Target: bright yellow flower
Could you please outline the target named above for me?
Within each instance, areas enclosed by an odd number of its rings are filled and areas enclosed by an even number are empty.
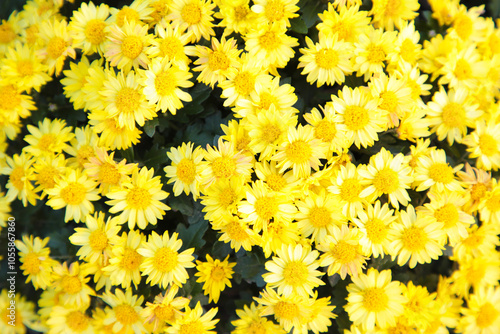
[[[65,121],[57,119],[51,120],[45,117],[44,120],[38,123],[38,128],[30,124],[26,125],[30,134],[25,136],[25,141],[30,145],[24,148],[24,151],[31,153],[33,156],[37,157],[61,153],[64,150],[68,149],[69,145],[67,143],[74,137],[74,133],[72,133],[73,127],[67,127]]]
[[[471,213],[477,210],[478,206],[480,202],[486,195],[488,191],[491,191],[492,181],[491,173],[483,170],[472,167],[467,163],[465,165],[465,172],[461,171],[458,171],[457,174],[461,180],[464,185],[468,194],[470,194],[470,201],[464,207],[464,211]]]
[[[0,23],[0,55],[2,59],[8,48],[14,45],[16,41],[19,41],[19,36],[26,27],[26,23],[23,19],[22,14],[14,10],[9,16],[7,20],[2,19]]]
[[[22,334],[26,333],[28,328],[33,330],[40,331],[44,330],[39,321],[39,316],[35,310],[35,306],[33,302],[27,301],[25,296],[21,295],[18,291],[13,297],[7,288],[1,289],[0,298],[0,308],[2,310],[0,321],[0,326],[3,334]],[[12,325],[12,321],[10,310],[7,308],[11,308],[15,304],[15,319],[14,321],[15,325]],[[92,333],[84,333],[88,334]]]
[[[343,41],[353,43],[357,42],[359,37],[367,31],[371,20],[368,16],[368,11],[360,11],[360,5],[356,5],[348,7],[346,6],[341,6],[337,11],[331,3],[328,4],[328,9],[318,15],[321,21],[317,26],[317,29],[322,33],[326,35],[332,35],[337,34],[339,41]]]
[[[155,37],[152,41],[150,46],[147,51],[148,56],[153,59],[158,57],[165,58],[184,70],[190,62],[190,60],[187,55],[186,45],[190,42],[190,34],[187,33],[179,27],[173,28],[173,26],[169,24],[164,25],[158,23],[155,27]]]
[[[36,201],[38,197],[34,190],[33,184],[31,183],[35,178],[33,171],[32,165],[35,160],[31,155],[23,151],[21,155],[15,154],[11,157],[7,157],[6,162],[7,165],[0,170],[2,175],[9,175],[9,179],[5,187],[8,189],[6,196],[7,201],[11,202],[16,198],[22,201],[24,207],[26,207],[28,202],[32,205],[36,205]]]
[[[16,124],[19,123],[19,120],[31,116],[31,110],[35,110],[37,109],[30,95],[23,94],[21,90],[17,84],[8,84],[6,85],[0,85],[0,113],[2,119],[2,123],[9,122]],[[11,139],[15,138],[11,135],[6,135]]]
[[[230,333],[235,334],[248,334],[252,331],[263,334],[286,334],[283,328],[279,326],[265,317],[260,315],[262,310],[262,306],[256,306],[254,302],[252,302],[249,307],[245,304],[242,309],[237,309],[236,313],[239,319],[230,322],[236,328]]]
[[[153,322],[153,332],[159,332],[166,328],[166,324],[170,325],[174,323],[184,315],[183,309],[188,305],[190,300],[184,297],[175,297],[179,290],[179,286],[173,285],[163,294],[155,295],[154,303],[146,302],[145,308],[141,312],[141,316],[145,319],[145,323],[149,323]]]
[[[60,81],[63,86],[65,96],[73,103],[75,109],[82,109],[86,108],[88,102],[87,99],[88,96],[83,89],[87,82],[90,67],[94,68],[102,64],[102,58],[98,60],[93,61],[91,66],[87,57],[83,56],[78,63],[70,62],[70,70],[64,70],[63,73],[64,77]]]
[[[48,74],[50,75],[54,74],[57,76],[62,70],[66,57],[70,57],[75,60],[76,53],[72,45],[72,40],[68,31],[67,22],[64,20],[54,18],[42,22],[40,26],[40,32],[39,36],[45,46],[36,52],[44,58],[44,62],[48,65]]]
[[[76,48],[82,49],[84,55],[90,55],[97,52],[100,56],[104,53],[105,45],[108,33],[107,28],[109,25],[109,6],[105,4],[101,4],[96,7],[91,1],[88,4],[83,2],[77,11],[73,11],[73,15],[70,22],[69,27],[70,34],[73,39],[73,47]]]
[[[253,12],[258,14],[258,16],[255,24],[261,26],[263,25],[277,23],[286,27],[290,27],[290,21],[288,20],[298,16],[297,12],[299,9],[298,5],[299,0],[255,0],[254,5],[250,8]]]
[[[467,151],[470,153],[468,158],[476,158],[476,167],[486,170],[490,170],[497,171],[500,167],[500,124],[493,122],[485,122],[484,120],[476,121],[476,127],[474,131],[469,134],[464,138],[463,142],[467,147]]]
[[[193,310],[188,306],[186,306],[186,310],[184,315],[176,322],[170,327],[166,329],[166,333],[171,334],[182,334],[186,333],[207,334],[216,334],[212,330],[219,321],[219,319],[213,319],[217,312],[219,308],[212,308],[207,312],[203,314],[203,309],[201,306],[200,302],[198,302]]]
[[[117,149],[124,150],[138,143],[141,135],[142,131],[135,127],[135,122],[132,129],[130,129],[126,126],[120,126],[117,119],[110,117],[106,111],[102,110],[93,110],[88,116],[90,125],[92,125],[95,132],[100,134],[99,146],[106,147],[104,148],[113,150]]]
[[[242,248],[247,251],[251,251],[252,247],[256,245],[260,245],[260,237],[254,230],[250,228],[249,223],[243,221],[237,216],[225,214],[221,219],[218,219],[217,224],[212,223],[212,228],[219,231],[220,236],[218,241],[222,241],[225,243],[230,243],[230,247],[237,252]]]
[[[377,27],[381,27],[387,30],[394,30],[394,28],[401,28],[404,22],[415,19],[418,15],[418,11],[420,7],[418,0],[374,0],[372,6],[370,13],[373,17],[373,24]]]
[[[257,243],[262,249],[266,258],[270,258],[272,254],[276,255],[278,250],[281,250],[283,246],[302,244],[300,243],[305,240],[309,243],[310,240],[302,238],[296,222],[274,221],[268,225],[267,230],[263,230],[260,240],[259,238]],[[310,247],[310,244],[306,246]]]
[[[134,295],[131,289],[127,289],[124,294],[120,289],[116,288],[114,292],[108,291],[102,295],[102,300],[106,303],[111,306],[110,310],[106,312],[106,317],[103,323],[105,326],[112,325],[111,329],[113,333],[119,333],[119,332],[140,334],[146,332],[141,315],[142,308],[141,305],[145,297]]]
[[[430,294],[425,286],[415,286],[413,282],[409,281],[406,285],[402,285],[403,289],[403,296],[407,298],[408,300],[405,306],[404,312],[402,316],[405,323],[412,327],[416,327],[422,331],[430,330],[431,322],[435,316],[434,312],[436,293]]]
[[[65,333],[72,334],[91,334],[95,332],[95,329],[93,325],[92,320],[86,313],[87,307],[64,306],[56,305],[53,308],[47,321],[47,325],[50,329],[50,333],[59,334]]]
[[[66,306],[86,307],[86,306],[90,305],[90,296],[95,294],[94,290],[88,286],[87,282],[91,279],[90,278],[86,269],[86,264],[79,265],[81,264],[79,262],[75,261],[68,266],[67,262],[53,266],[52,269],[53,271],[52,276],[54,280],[53,284],[57,292],[59,292],[58,298],[60,298],[62,304]]]
[[[196,282],[200,283],[204,283],[203,286],[204,294],[209,296],[209,304],[213,300],[216,304],[220,298],[220,293],[224,290],[226,286],[232,287],[230,279],[231,279],[234,272],[232,268],[236,265],[236,262],[228,262],[229,254],[222,262],[218,259],[213,259],[208,253],[206,256],[206,262],[196,260],[196,268],[198,272],[194,275],[199,277]]]
[[[461,40],[463,42],[476,42],[483,39],[487,28],[485,18],[481,16],[484,12],[484,5],[468,8],[463,4],[453,4],[458,7],[454,9],[454,15],[452,19],[451,27],[447,29],[447,33],[452,38]]]
[[[402,21],[402,23],[397,36],[396,45],[395,49],[387,55],[389,56],[391,66],[402,67],[409,65],[410,68],[415,67],[422,56],[422,46],[420,43],[420,33],[416,30],[414,21]]]
[[[122,28],[127,21],[130,23],[134,22],[142,25],[146,25],[144,23],[152,20],[151,14],[155,11],[150,5],[150,1],[134,0],[130,5],[126,5],[119,8],[120,9],[111,7],[110,10],[111,17],[110,18],[110,23],[113,23]]]
[[[240,176],[234,176],[228,179],[221,179],[216,181],[211,185],[203,190],[204,195],[201,202],[204,207],[201,211],[206,212],[205,218],[213,223],[218,221],[226,214],[237,214],[237,207],[242,199],[245,197],[245,190],[246,180]]]
[[[480,55],[477,51],[475,45],[470,45],[470,46],[459,51],[455,49],[450,52],[445,59],[442,60],[443,65],[440,71],[441,76],[437,84],[443,85],[447,84],[449,88],[457,89],[462,88],[472,91],[476,89],[479,84],[485,80],[488,70],[488,64],[486,61],[482,61]]]
[[[224,27],[224,35],[230,35],[233,31],[241,35],[244,35],[250,31],[256,25],[257,14],[250,9],[249,5],[250,1],[248,0],[219,0],[217,4],[219,11],[214,14],[214,17],[222,19],[217,26]]]
[[[453,258],[460,263],[465,263],[468,259],[475,258],[479,258],[491,253],[500,245],[500,241],[495,231],[496,227],[492,224],[485,225],[472,225],[467,228],[468,236],[457,243],[453,249]]]
[[[173,147],[166,153],[172,164],[164,168],[167,178],[169,178],[167,184],[174,183],[173,188],[175,196],[179,196],[183,191],[188,196],[191,192],[195,200],[198,198],[199,194],[201,178],[201,165],[200,163],[203,159],[203,150],[198,145],[193,151],[194,143],[188,142],[177,148]]]
[[[452,292],[461,297],[468,297],[471,291],[475,292],[483,288],[494,286],[498,286],[498,282],[500,279],[500,253],[495,249],[483,255],[478,257],[464,259],[458,263],[458,269],[453,272],[450,278],[452,284]]]
[[[181,30],[186,30],[190,37],[190,42],[199,42],[202,37],[207,40],[210,40],[210,36],[216,35],[213,29],[213,9],[215,8],[215,4],[210,0],[174,0],[170,6],[170,13],[167,17],[168,20],[171,20],[174,27],[180,27]]]
[[[493,179],[491,186],[491,191],[487,192],[485,196],[481,199],[479,203],[478,210],[480,214],[481,221],[486,224],[493,224],[497,225],[500,224],[500,186],[498,183],[497,179]]]
[[[467,300],[467,306],[461,309],[462,316],[457,327],[457,333],[468,333],[493,334],[497,332],[500,327],[500,289],[498,286],[494,287],[490,286],[491,287],[475,290],[474,292]]]
[[[439,192],[443,192],[446,189],[452,191],[459,191],[463,190],[461,183],[456,179],[456,174],[464,165],[459,165],[452,167],[445,161],[447,160],[445,150],[432,148],[429,155],[420,156],[414,171],[414,179],[417,186],[416,191],[423,191],[430,188]]]

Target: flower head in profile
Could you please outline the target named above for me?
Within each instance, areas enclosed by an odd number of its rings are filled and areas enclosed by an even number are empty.
[[[209,296],[209,304],[212,300],[216,303],[219,301],[220,293],[224,290],[226,286],[231,287],[231,279],[234,272],[232,268],[236,265],[236,262],[228,262],[229,255],[222,262],[218,259],[213,259],[208,253],[206,256],[206,262],[196,260],[196,269],[199,271],[194,275],[199,277],[196,282],[203,283],[204,294]]]

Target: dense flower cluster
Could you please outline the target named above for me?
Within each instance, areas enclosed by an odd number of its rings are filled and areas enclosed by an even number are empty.
[[[20,13],[15,12],[0,24],[0,172],[7,180],[0,198],[0,227],[5,227],[12,200],[31,207],[40,202],[55,210],[64,210],[64,221],[76,226],[68,241],[77,248],[78,260],[63,262],[50,257],[49,239],[27,234],[16,242],[23,275],[41,294],[37,308],[23,297],[17,297],[19,326],[12,328],[0,318],[1,333],[23,333],[27,327],[51,333],[213,333],[217,322],[217,304],[231,284],[241,252],[263,252],[263,289],[232,317],[233,333],[326,333],[343,311],[352,324],[344,333],[436,333],[495,334],[500,329],[500,185],[494,176],[500,167],[500,30],[492,19],[483,17],[483,7],[467,8],[456,0],[429,1],[433,17],[442,31],[425,40],[414,24],[420,7],[417,0],[374,0],[366,11],[359,0],[336,0],[316,15],[318,23],[300,34],[299,0],[137,0],[121,8],[83,3],[68,19],[59,14],[63,0],[29,0]],[[169,165],[149,168],[141,162],[115,158],[115,153],[138,145],[146,122],[159,117],[159,111],[176,116],[193,99],[188,90],[198,81],[220,93],[221,104],[235,115],[222,129],[224,134],[204,148],[189,142],[168,149]],[[171,198],[184,194],[201,203],[203,214],[220,242],[229,244],[233,252],[224,259],[186,249],[177,231],[155,232],[150,226],[162,224]],[[47,117],[36,124],[23,125],[37,110],[36,97],[46,83],[58,77],[73,108],[86,111],[87,125],[73,128],[62,119]],[[426,286],[394,279],[394,272],[375,263],[391,263],[408,271],[446,256],[455,264],[430,292]],[[301,93],[280,77],[293,63],[313,89],[331,87],[328,102],[305,111],[300,107]],[[209,301],[193,303],[183,288],[193,275]],[[8,144],[22,133],[25,146],[12,156],[7,154]],[[333,298],[338,280],[346,282],[344,303],[337,306]],[[141,283],[162,290],[159,295],[143,295],[138,288]],[[461,147],[465,153],[460,160],[449,155],[452,147]],[[8,305],[6,290],[0,294],[0,305]],[[174,194],[165,191],[170,183]]]

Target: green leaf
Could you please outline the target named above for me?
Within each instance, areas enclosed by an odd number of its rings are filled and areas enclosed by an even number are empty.
[[[153,118],[155,119],[149,120],[147,121],[144,126],[144,130],[146,134],[150,137],[153,137],[154,133],[155,135],[156,128],[159,124],[159,122],[158,118]]]
[[[498,18],[500,15],[500,0],[491,0],[488,5],[488,7],[490,10],[493,18]]]
[[[301,17],[297,17],[290,20],[290,22],[292,31],[294,31],[301,34],[307,34],[308,30],[308,28],[305,23],[303,19]]]
[[[186,196],[187,195],[182,194],[181,195],[176,197],[172,197],[168,199],[168,204],[171,208],[172,210],[176,211],[180,211],[183,215],[188,216],[188,220],[189,220],[191,215],[195,214],[191,199]]]
[[[318,20],[319,20],[318,13],[322,12],[322,9],[323,11],[325,5],[320,1],[315,0],[317,1],[308,2],[302,9],[302,13],[301,17],[305,25],[308,29],[315,25]]]
[[[242,278],[247,280],[247,281],[256,283],[260,287],[266,285],[261,275],[266,272],[264,264],[264,260],[259,257],[256,253],[246,253],[246,255],[238,259],[235,267],[234,268],[234,272],[240,274]]]
[[[167,164],[168,158],[166,154],[168,150],[168,149],[164,147],[159,147],[156,143],[144,156],[143,160],[145,165],[149,168],[153,168],[157,169],[161,168],[161,165]]]
[[[133,146],[130,147],[124,150],[120,150],[120,151],[122,158],[126,159],[127,162],[133,162],[134,160],[134,151]]]
[[[208,221],[204,220],[198,223],[190,225],[186,229],[186,226],[182,223],[177,226],[176,232],[179,233],[179,237],[183,242],[182,249],[187,249],[192,248],[199,249],[204,246],[206,242],[203,237],[208,228]]]
[[[221,241],[215,241],[213,245],[212,250],[210,253],[214,258],[217,258],[221,260],[225,259],[230,253],[231,255],[232,249],[229,243],[225,243]]]

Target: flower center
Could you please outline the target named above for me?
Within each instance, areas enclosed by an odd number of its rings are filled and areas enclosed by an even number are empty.
[[[73,311],[69,313],[68,313],[66,317],[66,325],[75,332],[83,332],[88,327],[89,323],[89,319],[83,312],[79,311]]]
[[[274,310],[275,314],[277,318],[282,319],[292,320],[293,319],[301,316],[300,308],[299,307],[296,303],[281,301],[280,301],[275,305]]]
[[[437,221],[445,223],[444,224],[444,228],[450,228],[454,226],[458,223],[459,219],[459,214],[457,209],[455,205],[454,205],[450,203],[444,205],[440,208],[435,211],[434,216],[437,220]]]
[[[81,166],[85,165],[84,164],[89,162],[89,158],[95,156],[94,147],[89,145],[83,145],[77,152],[77,159],[80,165]]]
[[[280,44],[280,40],[278,36],[276,36],[276,33],[272,31],[269,31],[259,37],[259,42],[261,46],[265,49],[269,51],[277,49]]]
[[[335,123],[332,122],[327,120],[323,119],[316,125],[315,130],[315,136],[325,142],[329,142],[333,140],[335,136],[337,131],[336,130]]]
[[[260,108],[268,110],[272,104],[276,106],[278,106],[278,102],[276,97],[273,95],[267,92],[263,92],[265,93],[260,94],[259,99],[260,97],[260,102],[259,104]]]
[[[473,265],[466,273],[466,278],[468,283],[471,284],[476,284],[482,281],[485,276],[486,273],[485,266]]]
[[[84,186],[78,183],[74,182],[73,182],[69,184],[69,185],[62,189],[60,194],[63,200],[69,205],[76,205],[81,204],[84,200],[86,196],[86,190]]]
[[[372,64],[380,64],[385,60],[386,56],[384,50],[381,46],[373,44],[370,44],[367,49],[368,52],[367,57],[367,61]]]
[[[330,49],[320,49],[315,55],[315,60],[317,64],[320,68],[326,69],[330,69],[334,68],[338,65],[339,59],[338,53],[334,50]]]
[[[350,23],[339,21],[333,25],[331,29],[332,33],[333,34],[337,33],[338,35],[338,40],[340,41],[344,40],[347,41],[351,41],[353,33],[352,32],[352,28]]]
[[[363,304],[364,308],[371,312],[379,312],[384,310],[387,308],[389,299],[383,288],[377,288],[368,288],[364,291],[363,296]]]
[[[133,21],[135,21],[139,22],[140,18],[139,13],[135,10],[127,6],[125,6],[117,13],[116,23],[119,27],[123,26],[126,18],[129,23]]]
[[[398,14],[400,11],[401,1],[399,0],[388,0],[385,5],[384,8],[384,16],[389,17],[398,15]]]
[[[183,46],[180,40],[176,37],[167,37],[161,41],[159,45],[160,52],[160,56],[165,57],[165,56],[172,60],[184,54],[183,51]]]
[[[436,182],[440,182],[446,184],[452,182],[454,178],[453,168],[451,167],[446,163],[434,163],[429,169],[429,177],[435,181]]]
[[[370,220],[365,223],[365,227],[368,239],[373,243],[376,244],[380,244],[385,238],[387,234],[387,226],[379,219],[375,218],[371,220]]]
[[[285,11],[285,7],[281,0],[270,0],[272,1],[268,1],[266,6],[265,7],[265,15],[270,22],[273,22],[282,20],[284,16]]]
[[[168,305],[159,305],[155,307],[154,312],[155,316],[159,319],[163,321],[167,321],[169,322],[174,320],[175,318],[175,314],[174,309],[172,306]]]
[[[47,53],[50,58],[55,59],[59,58],[63,53],[66,48],[66,42],[60,37],[54,37],[48,42],[47,49]]]
[[[117,94],[115,100],[115,104],[117,108],[120,113],[132,114],[138,109],[140,105],[141,93],[134,89],[129,87],[123,87]]]
[[[143,188],[138,187],[134,187],[128,193],[126,198],[127,204],[131,207],[135,209],[144,209],[148,207],[150,205],[151,201],[151,197],[152,197],[148,190]]]
[[[457,62],[453,73],[458,80],[464,80],[470,78],[472,74],[472,70],[470,64],[464,59],[459,59]]]
[[[118,305],[114,308],[115,314],[117,321],[124,325],[130,325],[138,321],[139,317],[137,313],[131,305],[125,304],[120,304],[122,305]]]
[[[120,174],[116,166],[110,163],[106,162],[105,161],[100,168],[99,173],[99,178],[101,182],[106,184],[117,185],[119,182],[120,178]]]
[[[7,44],[14,40],[16,38],[16,34],[10,23],[6,22],[5,22],[0,25],[0,43],[3,44]]]
[[[402,235],[402,240],[405,247],[412,252],[415,252],[424,249],[427,242],[428,238],[424,231],[420,228],[413,226],[412,227],[405,229]]]
[[[345,179],[340,187],[340,195],[342,199],[343,200],[347,202],[355,202],[359,200],[359,195],[362,189],[361,185],[357,179]]]
[[[255,210],[258,216],[262,219],[266,221],[269,221],[278,211],[278,203],[277,203],[275,198],[271,196],[265,196],[257,199],[254,204]]]
[[[135,251],[134,249],[127,247],[124,250],[123,256],[121,262],[121,267],[126,270],[129,271],[137,270],[142,261],[142,256]]]
[[[302,140],[296,140],[287,146],[285,150],[287,158],[294,163],[298,164],[302,163],[306,163],[311,158],[312,150],[310,144],[305,142]]]
[[[155,88],[158,95],[162,96],[166,96],[170,95],[174,92],[177,87],[176,82],[177,81],[175,75],[174,75],[169,71],[162,71],[156,75],[154,83],[155,83]]]
[[[476,321],[477,326],[481,328],[485,328],[490,326],[495,322],[499,315],[499,311],[489,302],[486,302],[480,309],[477,316]]]
[[[483,198],[485,195],[487,191],[487,187],[485,184],[481,183],[475,183],[471,188],[471,199],[475,201],[477,201]]]
[[[342,240],[340,240],[337,244],[332,251],[333,256],[340,262],[343,264],[346,264],[351,262],[356,258],[358,245],[353,245],[346,242]]]
[[[386,110],[390,113],[394,113],[398,105],[398,99],[395,93],[391,91],[385,91],[380,94],[381,99],[382,97],[382,102],[379,107],[382,109]]]
[[[38,274],[41,270],[40,268],[41,262],[38,255],[35,253],[28,253],[24,259],[24,261],[22,269],[28,272],[29,275],[34,275]]]
[[[43,151],[47,152],[51,152],[53,151],[53,147],[57,139],[56,135],[49,133],[50,134],[45,134],[41,136],[37,145],[38,148]]]
[[[269,125],[264,126],[262,132],[262,138],[266,143],[271,144],[275,142],[280,136],[282,132],[280,128],[278,126],[271,124],[267,124]]]
[[[231,239],[236,241],[241,242],[247,239],[248,239],[248,235],[244,228],[243,228],[237,220],[232,220],[227,226],[227,233]]]
[[[17,167],[12,170],[9,180],[14,186],[16,188],[21,191],[24,187],[24,183],[23,179],[25,176],[25,172],[23,168],[24,167]]]
[[[81,291],[82,289],[82,284],[79,278],[75,276],[72,276],[68,275],[64,277],[63,277],[61,282],[61,286],[64,292],[68,294],[75,294]]]
[[[486,202],[486,208],[491,212],[495,212],[500,210],[500,194],[495,194],[497,195],[492,195]]]
[[[354,131],[363,129],[368,123],[370,118],[369,117],[368,112],[365,108],[358,106],[348,106],[344,112],[344,123],[348,129]]]
[[[180,181],[186,184],[190,184],[195,181],[196,173],[196,167],[194,163],[191,159],[185,158],[183,158],[177,165],[176,175]]]
[[[227,188],[220,192],[219,195],[218,199],[221,206],[225,209],[227,209],[230,205],[234,204],[237,198],[236,194],[234,190],[230,188]]]
[[[108,245],[108,239],[106,233],[102,230],[99,229],[92,232],[89,237],[89,244],[91,248],[95,251],[101,251],[105,249]]]
[[[126,57],[132,60],[137,58],[142,52],[143,48],[143,43],[141,38],[137,36],[126,36],[123,41],[121,47],[122,54]]]
[[[255,84],[255,76],[250,73],[246,71],[245,71],[238,73],[234,79],[234,85],[236,90],[238,94],[244,96],[248,95],[254,90]]]
[[[454,102],[450,102],[443,108],[442,115],[442,119],[444,124],[451,128],[460,127],[465,126],[466,116],[465,111],[460,104]]]
[[[463,240],[463,244],[470,249],[474,249],[478,248],[481,244],[483,242],[484,238],[483,236],[477,233],[469,235],[466,239]]]
[[[246,331],[246,333],[251,334],[264,334],[268,333],[268,331],[264,326],[263,324],[254,320],[247,328]]]
[[[490,135],[486,133],[479,136],[479,146],[481,150],[482,154],[483,154],[487,156],[493,156],[493,155],[498,153],[498,144],[496,140]]]
[[[33,66],[33,62],[30,60],[19,60],[16,65],[17,65],[17,71],[21,77],[32,76],[34,73]]]
[[[399,187],[399,181],[398,174],[392,169],[387,167],[377,172],[373,180],[373,184],[376,189],[381,192],[385,194],[389,194],[395,192]]]
[[[60,175],[61,174],[55,167],[51,166],[47,166],[40,170],[37,176],[37,184],[41,186],[42,188],[46,189],[50,189],[54,187],[55,185],[55,177]]]
[[[153,262],[155,269],[161,272],[166,273],[172,272],[176,268],[178,264],[178,253],[170,248],[164,247],[157,250],[154,256]]]
[[[277,192],[281,190],[285,187],[287,183],[283,176],[282,176],[278,174],[271,174],[266,177],[266,183],[272,190]]]
[[[461,14],[456,17],[454,24],[453,22],[453,27],[455,30],[458,36],[463,40],[468,40],[473,31],[473,23],[471,19],[465,14]]]
[[[229,157],[217,157],[212,163],[212,169],[214,173],[214,175],[218,178],[228,178],[236,173],[236,165],[235,160]]]
[[[310,210],[309,217],[309,219],[312,225],[317,228],[324,227],[330,224],[331,220],[332,220],[331,217],[330,213],[326,208],[322,207],[315,207]]]
[[[229,59],[225,53],[220,51],[213,51],[208,57],[208,62],[209,68],[213,71],[221,70],[225,70],[229,67],[230,63]]]
[[[408,38],[403,41],[403,42],[400,49],[400,54],[403,60],[411,64],[415,64],[417,59],[416,47],[412,40]]]
[[[308,271],[306,266],[304,263],[297,261],[292,261],[285,265],[283,272],[283,276],[286,284],[294,286],[302,286],[307,279],[308,275]]]
[[[13,85],[8,85],[4,86],[0,86],[0,110],[2,110],[13,111],[16,107],[20,105],[21,101],[20,95],[17,90]]]
[[[213,281],[219,282],[224,280],[226,276],[225,273],[224,268],[220,266],[214,266],[216,267],[212,268],[210,276]]]
[[[244,4],[236,7],[234,7],[234,13],[235,21],[241,21],[245,19],[250,12],[249,6]]]
[[[186,4],[181,11],[181,16],[184,21],[190,25],[194,25],[199,23],[200,22],[202,17],[202,13],[201,9],[199,5],[193,2],[192,3]]]
[[[96,19],[91,19],[87,24],[84,31],[86,37],[92,44],[97,45],[103,43],[106,39],[106,34],[104,30],[106,26],[106,25],[102,20]]]

